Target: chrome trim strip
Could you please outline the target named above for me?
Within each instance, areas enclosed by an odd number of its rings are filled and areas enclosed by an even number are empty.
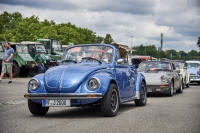
[[[102,98],[102,94],[100,93],[81,93],[77,94],[71,93],[26,93],[24,96],[25,98],[30,99],[36,99],[40,100],[45,99],[60,99],[64,100],[75,99],[100,99]]]
[[[121,103],[130,102],[135,100],[135,97],[133,95],[132,97],[126,98],[121,99],[120,102]]]

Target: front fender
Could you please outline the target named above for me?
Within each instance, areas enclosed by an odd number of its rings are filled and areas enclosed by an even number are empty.
[[[108,90],[109,86],[111,81],[114,80],[114,76],[110,73],[104,72],[100,72],[102,73],[96,73],[91,76],[88,77],[86,81],[84,81],[84,82],[81,86],[80,94],[81,93],[102,93],[103,97],[105,95]],[[99,88],[93,91],[89,90],[87,86],[88,81],[92,78],[95,78],[99,80],[100,84]]]
[[[136,74],[135,87],[135,92],[140,91],[142,81],[144,81],[146,85],[146,81],[144,75],[142,73],[138,73]]]

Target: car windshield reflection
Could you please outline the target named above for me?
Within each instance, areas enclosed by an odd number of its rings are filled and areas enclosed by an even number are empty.
[[[170,63],[168,62],[144,62],[140,63],[140,64],[138,68],[138,72],[150,72],[165,71],[170,71],[171,69]]]
[[[113,58],[113,48],[108,46],[101,46],[97,45],[99,46],[76,46],[69,49],[65,52],[62,61],[62,63],[94,63],[100,63],[98,64],[105,63],[111,63]]]

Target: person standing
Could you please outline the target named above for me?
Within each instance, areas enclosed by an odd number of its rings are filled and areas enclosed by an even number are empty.
[[[5,47],[5,51],[4,56],[2,62],[2,71],[0,79],[0,81],[2,80],[5,73],[7,72],[9,75],[9,77],[10,79],[8,83],[10,83],[8,84],[12,83],[12,70],[13,60],[14,50],[15,49],[11,48],[11,46],[9,42],[6,42]]]
[[[40,51],[39,51],[34,58],[34,62],[39,69],[40,74],[41,73],[43,73],[47,70],[46,69],[44,65],[45,60],[41,57]]]

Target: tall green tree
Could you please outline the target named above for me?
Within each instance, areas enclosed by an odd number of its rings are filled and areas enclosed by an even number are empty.
[[[200,37],[198,37],[197,45],[200,49]]]
[[[81,28],[74,25],[69,22],[67,23],[56,24],[54,21],[45,19],[46,20],[40,21],[39,20],[38,16],[34,16],[23,18],[21,14],[18,12],[13,13],[3,12],[0,16],[0,41],[11,41],[15,42],[28,41],[34,41],[39,38],[50,38],[57,39],[66,45],[70,43],[79,44],[101,43],[104,38],[99,36],[96,36],[96,33],[86,28]]]
[[[110,34],[106,34],[105,38],[104,39],[104,43],[107,44],[111,44],[113,41],[114,43],[114,41],[111,35]]]

